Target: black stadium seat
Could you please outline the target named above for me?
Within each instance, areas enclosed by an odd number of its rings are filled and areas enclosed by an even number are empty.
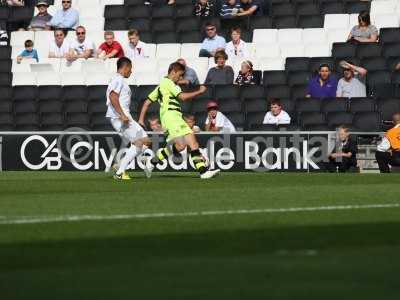
[[[286,85],[272,85],[274,86],[270,86],[266,87],[266,94],[267,98],[290,98],[290,86]]]
[[[168,18],[164,18],[162,19],[158,19],[152,20],[152,30],[153,32],[168,31],[174,31],[175,29],[175,23],[173,19]]]
[[[312,15],[316,15],[320,14],[320,9],[318,5],[319,4],[314,3],[310,1],[311,2],[301,4],[297,6],[296,13],[298,16],[302,16],[306,15],[308,16]]]
[[[52,99],[40,99],[38,103],[39,107],[38,108],[38,112],[41,113],[62,113],[63,111],[63,102],[60,100],[56,98]]]
[[[251,16],[253,17],[249,18],[249,28],[250,30],[259,29],[267,29],[272,28],[272,20],[270,17],[266,16]]]
[[[14,114],[10,112],[0,112],[0,129],[3,130],[13,130],[14,128]]]
[[[125,6],[125,9],[127,9],[127,17],[128,19],[145,18],[150,18],[151,16],[151,8],[148,6],[143,5],[139,5],[137,6],[132,6],[128,7],[128,10]]]
[[[59,100],[61,99],[62,91],[61,87],[59,86],[40,86],[38,89],[38,99],[41,100]]]
[[[320,129],[315,127],[324,126],[326,125],[326,119],[325,114],[318,112],[303,112],[299,114],[299,119],[301,127],[306,130],[318,130]]]
[[[400,43],[400,28],[381,28],[380,31],[379,39],[380,43],[386,44],[387,43]]]
[[[186,17],[188,18],[181,18],[176,20],[176,31],[178,32],[195,31],[199,33],[200,21],[198,18],[190,17]]]
[[[241,130],[244,129],[245,121],[244,114],[241,112],[230,112],[226,113],[227,118],[231,121],[237,130]]]
[[[335,58],[343,58],[354,57],[356,56],[356,52],[357,46],[353,44],[349,43],[334,43],[332,47],[332,56]]]
[[[344,6],[342,2],[326,2],[321,4],[321,14],[325,15],[328,14],[341,14],[345,13]]]
[[[288,77],[288,82],[289,86],[300,85],[304,85],[308,84],[309,80],[310,80],[311,76],[310,72],[306,71],[292,71],[294,72],[289,72]]]
[[[268,109],[268,105],[267,101],[263,98],[254,98],[250,99],[245,99],[244,103],[246,112],[256,112],[267,111]]]
[[[70,114],[66,114],[66,123],[67,127],[78,127],[84,129],[89,129],[89,115],[86,113],[68,113]]]
[[[353,121],[353,114],[352,114],[348,112],[329,112],[331,113],[327,113],[327,119],[328,125],[331,130],[335,130],[338,126],[343,125],[351,125]]]
[[[88,89],[88,99],[93,100],[100,100],[105,102],[105,98],[107,87],[108,86],[104,86],[98,85],[100,86],[90,86],[86,89]]]
[[[104,115],[103,113],[97,113],[92,115],[91,114],[90,123],[91,129],[93,130],[112,131],[113,129],[113,128],[109,121]]]
[[[266,113],[264,112],[256,112],[252,113],[248,113],[247,116],[247,129],[249,130],[253,130],[262,124],[263,121]]]
[[[274,17],[273,20],[273,27],[278,29],[295,28],[297,23],[297,17],[293,15],[294,16],[284,16]]]
[[[324,99],[322,103],[322,112],[326,113],[341,112],[346,112],[348,107],[348,103],[347,99],[337,98],[328,99],[330,98],[326,99]]]
[[[297,26],[299,28],[323,28],[324,23],[324,19],[323,16],[319,15],[303,15],[298,17]]]
[[[283,85],[287,83],[287,76],[285,71],[264,71],[263,74],[263,83],[265,86],[276,85]]]
[[[295,85],[291,87],[291,99],[295,100],[300,98],[304,98],[307,95],[308,91],[308,84],[301,84],[299,85]]]
[[[376,132],[381,130],[381,119],[379,113],[373,112],[360,112],[362,113],[357,113],[354,115],[353,124],[354,129],[358,131]]]
[[[13,111],[16,113],[36,113],[37,111],[37,102],[34,100],[22,100],[24,101],[20,101],[14,102],[14,106]]]
[[[166,5],[160,5],[158,6],[154,6],[152,9],[152,18],[174,18],[175,14],[175,10],[174,6]]]
[[[396,43],[384,44],[383,47],[383,56],[387,58],[390,57],[398,57],[400,54],[400,42],[398,42]]]
[[[178,5],[176,6],[176,10],[175,14],[176,18],[189,17],[193,17],[193,12],[194,8],[192,4],[185,4],[183,5]]]
[[[381,56],[382,52],[382,48],[380,44],[376,43],[360,43],[357,47],[356,56],[360,58],[360,59],[368,57],[377,57]]]
[[[385,58],[381,57],[368,57],[370,58],[365,58],[361,60],[361,66],[368,70],[369,71],[383,71],[387,70],[387,62]]]
[[[11,47],[7,46],[1,46],[0,49],[0,60],[10,59],[11,55],[11,51],[12,51]]]
[[[347,2],[345,5],[345,13],[350,14],[358,14],[363,11],[369,11],[370,9],[370,2],[364,1],[350,1],[352,2]]]
[[[4,100],[11,100],[12,98],[12,96],[13,90],[11,86],[0,86],[0,102]]]
[[[172,31],[161,31],[153,33],[153,39],[154,43],[160,44],[167,43],[176,43],[178,38],[176,32]]]
[[[104,100],[93,100],[95,101],[90,101],[87,105],[88,112],[92,114],[93,113],[101,113],[105,114],[107,110],[107,106]],[[138,102],[132,101],[134,102],[131,102],[136,104]],[[135,109],[134,111],[136,111]]]
[[[0,113],[9,113],[13,112],[13,102],[11,100],[7,99],[4,99],[0,100]]]
[[[243,99],[259,98],[263,98],[264,96],[264,87],[259,85],[248,85],[250,86],[245,86],[241,87],[240,92],[240,98]]]
[[[218,99],[228,99],[239,98],[240,91],[240,87],[235,85],[218,85],[220,86],[215,86],[215,98]]]
[[[228,112],[241,112],[243,111],[243,107],[242,102],[240,99],[219,99],[218,102],[219,106],[219,110],[223,112],[223,113]]]
[[[88,98],[88,90],[86,86],[64,86],[62,89],[62,99],[65,101],[84,100]]]
[[[321,105],[323,100],[315,98],[304,98],[302,99],[298,99],[296,103],[296,111],[300,113],[305,112],[320,112],[321,110]]]
[[[141,5],[143,4],[143,0],[124,0],[124,5],[127,6],[134,6]]]
[[[286,58],[285,68],[286,72],[297,71],[307,71],[309,70],[310,58],[306,57],[288,57],[290,58]]]
[[[273,17],[284,16],[288,16],[295,15],[296,13],[296,7],[294,4],[290,3],[273,3],[271,7]]]
[[[128,29],[133,28],[139,30],[141,33],[145,31],[151,31],[151,20],[142,18],[140,18],[138,19],[132,20],[127,22]]]
[[[9,18],[10,12],[10,8],[6,6],[0,6],[0,20],[8,20]]]
[[[40,123],[40,127],[42,130],[51,131],[56,131],[63,130],[65,126],[64,119],[64,114],[60,113],[43,113],[42,115],[41,113]]]
[[[38,99],[37,98],[38,92],[38,88],[35,86],[17,86],[13,88],[13,92],[12,96],[14,101],[34,100]]]
[[[127,11],[128,11],[126,7],[122,5],[106,5],[105,8],[104,13],[104,17],[106,20],[115,19],[125,19],[127,16]]]
[[[35,131],[39,129],[39,119],[38,114],[34,113],[22,113],[20,114],[16,114],[15,117],[14,121],[16,128],[16,130],[21,131]]]
[[[128,25],[128,23],[126,19],[108,19],[106,20],[105,21],[105,30],[115,31],[116,30],[126,30]]]
[[[178,42],[181,43],[199,43],[201,42],[203,37],[201,33],[197,30],[192,30],[194,31],[190,31],[180,32],[178,39]],[[177,23],[177,25],[178,26],[179,23]],[[177,27],[177,31],[178,31],[178,27]]]
[[[375,110],[375,102],[373,99],[363,98],[352,98],[350,101],[350,111],[351,113],[366,112],[374,112]]]
[[[378,104],[377,102],[378,107],[378,111],[380,111],[383,119],[385,121],[391,121],[393,116],[394,112],[399,112],[400,110],[400,99],[390,98],[386,99],[379,99]]]

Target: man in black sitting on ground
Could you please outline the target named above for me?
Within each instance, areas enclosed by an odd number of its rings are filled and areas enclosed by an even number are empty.
[[[336,172],[337,170],[340,172],[344,172],[348,171],[352,168],[357,168],[357,162],[356,155],[358,150],[356,141],[350,137],[349,127],[343,125],[338,128],[338,149],[334,150],[328,157],[329,161],[327,164],[327,170],[330,172]]]

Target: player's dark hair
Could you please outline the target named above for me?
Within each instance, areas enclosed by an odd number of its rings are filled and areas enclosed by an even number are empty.
[[[345,125],[340,125],[338,128],[338,130],[344,130],[345,132],[349,132],[350,129],[349,126]]]
[[[177,72],[178,71],[185,71],[185,66],[178,62],[175,62],[171,64],[170,65],[168,69],[168,74],[169,74],[173,71]]]
[[[328,67],[329,71],[332,71],[332,69],[330,65],[326,63],[322,63],[322,65],[321,63],[318,69],[318,71],[321,71],[321,69],[326,67],[327,69]]]
[[[241,28],[238,26],[234,26],[236,27],[231,28],[230,33],[233,34],[231,33],[236,32],[240,34],[241,34]]]
[[[136,29],[130,29],[128,32],[128,37],[133,36],[140,36],[139,31]]]
[[[24,44],[24,45],[26,48],[29,47],[33,47],[34,44],[32,40],[26,40]]]
[[[127,65],[132,65],[132,61],[128,58],[126,57],[122,57],[118,59],[117,64],[117,70],[119,70]]]

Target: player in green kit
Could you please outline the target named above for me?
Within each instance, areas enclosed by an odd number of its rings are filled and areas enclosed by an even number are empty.
[[[145,101],[142,108],[139,119],[139,124],[144,126],[144,122],[147,111],[150,105],[155,102],[160,102],[160,118],[162,127],[166,131],[167,141],[167,146],[157,151],[156,160],[163,161],[173,154],[179,155],[188,145],[188,151],[196,169],[200,174],[200,178],[207,179],[214,177],[219,173],[220,169],[210,170],[206,167],[205,161],[199,150],[199,145],[195,136],[192,130],[188,125],[183,118],[180,101],[188,101],[202,94],[206,91],[206,86],[200,86],[198,90],[193,92],[183,92],[177,83],[184,75],[185,67],[181,64],[176,62],[169,65],[168,76],[162,79],[160,83],[148,97]]]

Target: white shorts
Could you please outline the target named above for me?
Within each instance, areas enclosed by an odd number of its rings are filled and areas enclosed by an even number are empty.
[[[123,124],[123,122],[118,118],[110,118],[110,122],[113,127],[122,137],[124,139],[128,142],[134,142],[140,139],[144,138],[148,136],[144,129],[135,121],[132,118],[128,124]]]

